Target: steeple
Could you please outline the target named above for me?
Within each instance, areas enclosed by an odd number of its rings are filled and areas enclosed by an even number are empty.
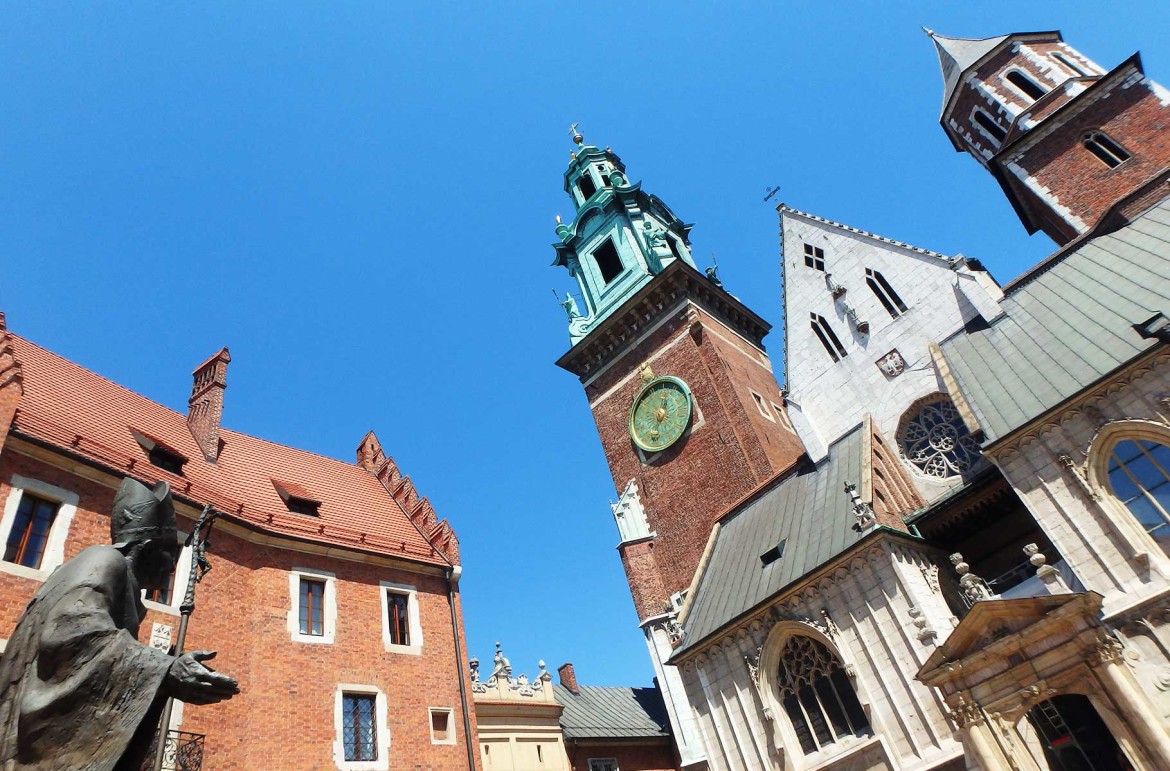
[[[935,44],[942,72],[944,87],[942,107],[944,113],[956,89],[963,73],[996,48],[1007,39],[1006,35],[982,39],[951,38],[940,35],[927,28],[922,28]]]
[[[673,261],[680,260],[695,268],[688,241],[691,225],[683,223],[658,197],[641,191],[641,183],[629,183],[623,161],[608,147],[602,149],[587,143],[575,123],[569,131],[576,146],[564,176],[564,189],[572,201],[575,213],[571,222],[565,223],[558,214],[556,229],[560,242],[553,245],[556,252],[555,265],[566,267],[576,282],[581,302],[571,293],[561,302],[568,317],[571,344],[575,344],[610,313],[621,305]]]

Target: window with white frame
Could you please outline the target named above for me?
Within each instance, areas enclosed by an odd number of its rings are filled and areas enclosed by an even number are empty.
[[[334,715],[335,728],[334,755],[335,765],[343,771],[386,771],[389,767],[389,751],[391,738],[388,730],[386,697],[381,690],[374,686],[353,684],[340,684],[335,694]]]
[[[1082,139],[1082,143],[1087,150],[1110,168],[1115,168],[1123,163],[1131,157],[1130,153],[1102,131],[1098,130],[1087,133]]]
[[[620,771],[616,758],[588,758],[589,771]]]
[[[1018,69],[1012,69],[1006,73],[1004,77],[1006,81],[1016,88],[1019,92],[1027,97],[1031,101],[1035,101],[1043,97],[1048,91],[1030,75]]]
[[[420,655],[422,647],[422,633],[416,587],[392,582],[380,581],[382,617],[382,634],[385,651],[390,652]]]
[[[433,707],[428,709],[430,724],[431,740],[432,744],[455,744],[455,735],[453,713],[452,708],[437,708]]]
[[[1113,493],[1128,509],[1159,546],[1170,555],[1170,448],[1163,444],[1145,439],[1124,438],[1114,444],[1108,452],[1107,478]]]
[[[869,722],[842,663],[823,643],[805,635],[793,635],[787,640],[781,653],[777,681],[779,699],[804,753],[812,754],[848,737],[863,737],[872,734]]]
[[[979,108],[975,108],[972,114],[972,118],[977,127],[981,129],[984,134],[995,142],[997,146],[1003,142],[1007,134],[1006,130],[987,112]]]
[[[289,574],[290,607],[287,624],[291,639],[297,642],[329,644],[334,643],[337,611],[336,588],[336,576],[330,572],[304,568],[294,568]]]
[[[77,494],[62,488],[18,475],[13,475],[10,481],[11,487],[0,522],[0,542],[4,549],[0,570],[30,578],[42,580],[54,569],[63,563],[65,542],[79,501]]]

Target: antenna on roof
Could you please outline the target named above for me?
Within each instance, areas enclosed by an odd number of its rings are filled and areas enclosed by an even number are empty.
[[[775,187],[767,188],[766,195],[762,201],[767,202],[780,190],[780,186],[773,186]]]

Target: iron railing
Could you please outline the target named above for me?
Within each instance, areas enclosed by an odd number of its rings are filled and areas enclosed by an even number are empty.
[[[164,749],[163,771],[201,771],[203,760],[205,735],[182,731],[167,731]],[[154,771],[153,767],[158,735],[156,734],[146,759],[140,771]]]

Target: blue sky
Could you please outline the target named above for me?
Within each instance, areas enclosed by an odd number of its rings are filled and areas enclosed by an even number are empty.
[[[1140,48],[1149,74],[1170,83],[1170,6],[1163,2],[1027,4],[1021,3],[390,3],[384,3],[6,4],[0,39],[0,306],[14,331],[175,409],[185,410],[192,368],[225,343],[233,351],[224,421],[231,428],[347,460],[369,428],[458,532],[465,564],[464,603],[470,652],[486,659],[499,639],[519,672],[573,660],[582,684],[646,684],[651,671],[621,569],[609,503],[616,495],[580,385],[552,363],[569,347],[564,316],[549,290],[570,288],[567,274],[551,267],[554,216],[573,214],[561,185],[570,147],[568,124],[579,120],[588,142],[614,147],[636,179],[690,223],[700,268],[716,253],[726,288],[775,325],[780,323],[777,220],[765,188],[782,185],[777,201],[940,252],[978,257],[1005,282],[1054,248],[1042,235],[1027,237],[995,183],[972,159],[954,152],[937,123],[942,84],[933,47],[918,26],[968,37],[1057,28],[1073,46],[1109,68]],[[779,329],[766,340],[779,366]]]

